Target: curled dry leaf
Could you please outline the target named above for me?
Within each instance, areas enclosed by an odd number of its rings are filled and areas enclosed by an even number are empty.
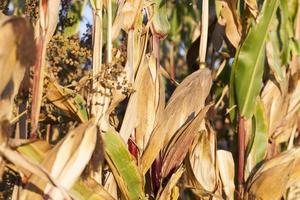
[[[218,18],[218,23],[225,27],[225,32],[227,37],[233,46],[237,48],[241,39],[241,25],[240,20],[236,12],[236,1],[228,0],[224,0],[226,1],[217,1],[217,3],[221,5],[220,15]]]
[[[286,114],[283,117],[281,125],[275,132],[273,136],[274,139],[279,143],[283,142],[288,141],[290,137],[292,134],[294,127],[298,127],[298,121],[299,113],[298,113],[300,106],[300,80],[298,80],[296,84],[295,89],[287,96],[289,97],[287,103],[288,103],[287,108]]]
[[[280,199],[284,194],[288,187],[289,187],[299,180],[300,176],[300,168],[299,170],[300,162],[300,149],[299,148],[295,149],[291,149],[269,160],[262,164],[259,168],[249,179],[247,183],[246,192],[246,199]]]
[[[192,146],[191,145],[195,138],[199,133],[198,132],[199,127],[207,112],[210,107],[211,106],[206,106],[199,112],[195,118],[188,122],[177,131],[172,138],[170,142],[166,147],[164,151],[164,155],[162,167],[162,177],[164,177],[168,176],[171,171],[172,170],[180,165],[188,152],[189,148],[186,147]]]
[[[134,29],[136,24],[135,24],[138,20],[138,19],[141,15],[141,8],[143,4],[143,1],[141,0],[130,0],[126,1],[120,1],[119,4],[117,14],[114,21],[112,29],[112,39],[114,39],[118,36],[121,29],[127,31],[131,29]]]
[[[193,148],[190,151],[189,155],[188,162],[190,162],[190,168],[188,168],[188,174],[191,179],[195,179],[193,177],[197,180],[191,180],[192,183],[196,188],[200,185],[205,190],[212,193],[217,189],[218,175],[217,167],[216,162],[217,162],[216,157],[216,136],[214,132],[211,127],[206,128],[202,126],[199,130],[201,130],[194,142]],[[197,182],[199,183],[193,184],[193,183]]]
[[[35,163],[29,160],[20,154],[16,151],[11,149],[8,147],[4,145],[0,145],[0,155],[4,157],[18,167],[23,168],[27,170],[39,178],[48,182],[53,186],[58,189],[61,193],[63,198],[65,198],[69,200],[71,199],[64,189],[59,183],[60,182],[56,181],[52,175],[48,173],[46,169]],[[22,197],[21,199],[25,198],[23,197],[24,193],[23,193],[19,195],[23,196]]]
[[[269,137],[271,137],[274,133],[281,123],[281,122],[284,117],[284,115],[279,115],[275,113],[285,113],[287,108],[286,109],[287,104],[284,103],[286,97],[287,91],[287,84],[284,84],[284,81],[281,88],[278,87],[273,81],[269,80],[264,88],[261,95],[262,101],[264,105],[265,111],[265,115],[267,119],[268,123]]]
[[[97,129],[93,118],[91,120],[83,124],[72,130],[66,135],[64,139],[59,142],[55,147],[48,152],[45,158],[41,164],[45,169],[49,171],[52,176],[59,181],[60,184],[65,188],[69,190],[80,176],[90,159],[94,150],[97,138]],[[46,183],[35,176],[33,176],[29,179],[29,183],[26,188],[23,192],[27,199],[38,199],[42,198],[42,194],[34,192],[36,187],[43,192],[45,188],[49,194],[55,197],[55,199],[60,199],[62,198],[61,194]]]
[[[139,68],[134,85],[135,92],[130,97],[125,116],[121,127],[120,134],[122,136],[123,140],[127,142],[130,135],[136,129],[135,135],[136,137],[136,143],[141,151],[145,149],[151,134],[154,128],[155,123],[158,119],[159,115],[162,111],[164,107],[164,97],[163,92],[164,88],[161,79],[161,74],[157,71],[154,56],[145,56],[144,62]],[[154,75],[152,76],[150,68],[155,71]]]
[[[232,200],[234,199],[234,193],[235,189],[234,180],[234,172],[235,174],[234,161],[231,152],[223,150],[218,150],[217,153],[217,163],[221,180],[222,181],[223,189],[226,195],[227,199]]]
[[[167,145],[174,134],[180,127],[186,123],[194,118],[201,109],[203,109],[205,102],[210,90],[212,82],[211,73],[209,69],[203,69],[197,71],[185,78],[182,82],[176,89],[172,95],[164,111],[155,128],[152,133],[147,146],[141,158],[140,166],[142,174],[146,173],[155,159],[163,148],[163,147]]]
[[[247,6],[247,7],[253,16],[255,18],[256,18],[258,14],[258,10],[257,1],[255,0],[245,0],[245,2]]]
[[[23,80],[24,74],[27,68],[34,63],[35,57],[35,46],[33,28],[30,24],[30,22],[20,17],[6,17],[0,21],[0,81],[1,79],[0,88],[0,107],[1,111],[0,115],[0,119],[6,118],[9,119],[12,117],[13,100],[18,92],[21,81]]]

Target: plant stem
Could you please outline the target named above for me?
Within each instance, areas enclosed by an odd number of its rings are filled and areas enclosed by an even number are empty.
[[[94,94],[92,94],[92,100],[91,111],[92,115],[96,115],[98,112],[101,105],[98,105],[98,100],[100,96],[98,92],[99,88],[98,77],[101,70],[102,58],[102,46],[103,42],[102,33],[102,9],[103,7],[102,0],[96,9],[94,9],[93,16],[94,20],[93,37],[93,71],[92,86]]]
[[[200,40],[199,57],[200,63],[199,68],[205,68],[205,62],[207,46],[208,29],[209,15],[209,0],[202,0],[202,10],[201,27],[201,36]]]
[[[107,63],[111,63],[112,59],[112,5],[111,0],[108,0],[107,3],[107,7],[108,21],[107,38]]]
[[[32,91],[32,96],[31,117],[31,131],[30,138],[32,139],[36,139],[37,137],[36,131],[38,127],[38,122],[41,105],[42,93],[43,88],[44,70],[44,59],[46,51],[44,41],[44,37],[42,37],[38,38],[36,53],[36,58],[34,68],[34,73]]]
[[[240,116],[239,120],[238,135],[238,178],[237,176],[238,182],[238,199],[242,199],[243,197],[243,192],[244,174],[244,169],[245,151],[245,120],[243,116]]]

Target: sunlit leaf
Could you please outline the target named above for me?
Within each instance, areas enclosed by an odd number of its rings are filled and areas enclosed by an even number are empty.
[[[127,149],[125,144],[118,134],[111,130],[103,134],[104,147],[106,152],[105,157],[107,161],[121,191],[125,198],[129,200],[132,199],[142,199],[145,197],[143,189],[143,182],[142,177],[133,158]]]
[[[264,163],[258,170],[258,171],[253,174],[249,181],[247,185],[247,193],[248,199],[280,199],[283,195],[287,188],[297,181],[300,176],[299,170],[300,154],[299,148],[297,149],[292,149],[281,154]]]
[[[184,79],[182,83],[178,86],[172,95],[167,105],[161,118],[158,122],[155,128],[152,133],[148,144],[141,158],[141,164],[140,168],[142,173],[145,174],[148,170],[155,159],[158,155],[160,151],[170,140],[176,131],[183,125],[187,122],[191,120],[204,106],[205,100],[209,93],[212,81],[210,72],[207,68],[193,73]]]
[[[241,115],[249,119],[253,114],[255,108],[255,104],[256,98],[259,93],[261,86],[262,82],[262,78],[264,70],[265,50],[265,43],[268,32],[272,19],[276,12],[278,5],[278,0],[269,0],[264,2],[264,4],[260,14],[257,20],[257,24],[254,25],[249,32],[238,53],[238,56],[234,62],[235,68],[235,84],[235,89],[238,107],[240,111]]]
[[[46,95],[49,101],[67,114],[77,117],[81,122],[87,122],[88,120],[88,114],[85,100],[78,94],[70,89],[63,87],[56,83],[52,81],[50,81],[47,88],[47,92]]]

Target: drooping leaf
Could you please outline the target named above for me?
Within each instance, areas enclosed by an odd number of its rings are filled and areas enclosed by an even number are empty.
[[[210,70],[204,69],[193,73],[184,79],[180,85],[176,89],[169,100],[167,105],[161,118],[158,122],[156,126],[151,135],[150,139],[146,148],[141,158],[141,163],[140,167],[142,174],[146,173],[150,167],[152,163],[158,155],[160,151],[170,140],[176,131],[183,125],[194,118],[194,117],[204,106],[205,100],[209,93],[211,86],[212,80]]]
[[[95,123],[92,118],[91,120],[83,124],[72,130],[66,135],[64,139],[60,141],[57,145],[46,154],[45,158],[42,162],[41,165],[65,188],[69,190],[79,178],[91,157],[95,147],[97,136],[97,129]],[[40,199],[42,198],[41,194],[33,192],[32,191],[34,187],[38,187],[42,191],[44,191],[50,195],[55,197],[55,199],[62,199],[61,193],[42,180],[35,176],[33,176],[29,179],[29,183],[26,188],[22,193],[28,199]]]
[[[187,170],[189,171],[191,181],[194,186],[200,185],[205,191],[212,192],[216,191],[217,185],[218,173],[217,169],[216,150],[216,136],[214,132],[211,127],[206,128],[203,123],[199,129],[200,131],[197,138],[194,140],[194,144],[189,153],[188,161],[190,166]],[[194,175],[196,180],[192,180]]]
[[[234,184],[234,161],[231,152],[223,150],[218,150],[217,153],[217,158],[218,168],[220,173],[220,177],[223,185],[223,189],[226,195],[226,196],[229,200],[233,200],[234,198],[235,185]]]
[[[246,191],[246,196],[249,199],[280,199],[284,194],[288,187],[294,183],[299,180],[300,175],[299,171],[300,153],[300,149],[299,148],[295,149],[292,149],[281,154],[265,162],[250,178],[247,184]]]
[[[255,104],[256,98],[259,93],[261,87],[264,68],[265,50],[265,43],[273,16],[275,15],[278,6],[279,0],[268,0],[264,2],[263,7],[261,11],[257,20],[257,24],[254,25],[249,32],[238,53],[238,57],[234,60],[235,79],[234,83],[237,103],[241,115],[249,119],[254,114]]]
[[[220,11],[218,18],[218,23],[223,26],[225,26],[225,30],[226,36],[229,40],[232,45],[237,48],[240,42],[241,38],[241,24],[239,16],[237,15],[235,1],[228,0],[222,1],[217,0],[216,3],[221,8]]]
[[[88,178],[81,179],[75,182],[75,183],[69,192],[72,196],[79,200],[112,200],[114,199],[102,186],[97,183],[92,179],[88,177]],[[46,158],[47,160],[47,154],[51,149],[50,145],[45,141],[39,140],[31,143],[25,144],[17,148],[17,151],[21,153],[22,155],[31,160],[34,162],[41,163]],[[22,172],[24,172],[23,169]]]
[[[144,199],[145,197],[143,186],[143,182],[142,177],[132,156],[127,149],[126,145],[118,134],[111,130],[103,134],[103,138],[105,151],[105,158],[108,163],[111,170],[123,195],[127,200],[136,199]]]
[[[141,151],[143,151],[147,144],[156,122],[161,112],[164,107],[164,101],[164,97],[159,90],[164,89],[163,84],[161,81],[161,76],[157,70],[154,57],[153,55],[144,57],[144,63],[140,65],[134,84],[135,93],[131,94],[122,125],[120,130],[120,134],[126,143],[129,137],[132,133],[135,127],[136,143]],[[154,73],[152,77],[151,68]]]
[[[203,120],[210,106],[207,106],[201,110],[194,119],[187,123],[178,130],[173,137],[170,142],[166,147],[165,152],[164,150],[164,155],[161,174],[163,178],[164,177],[168,176],[171,171],[172,170],[180,165],[188,152],[189,148],[186,147],[190,147],[193,141],[198,134],[198,130],[202,120]]]

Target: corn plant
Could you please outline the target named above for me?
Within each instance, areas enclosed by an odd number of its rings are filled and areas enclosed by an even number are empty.
[[[0,2],[0,194],[2,199],[26,200],[39,199],[117,200],[234,199],[298,199],[300,188],[300,78],[299,58],[300,52],[300,0],[239,0],[187,1],[141,0],[34,0],[28,1],[7,0]],[[87,11],[92,17],[92,24],[83,24]],[[86,25],[85,33],[79,32]]]

